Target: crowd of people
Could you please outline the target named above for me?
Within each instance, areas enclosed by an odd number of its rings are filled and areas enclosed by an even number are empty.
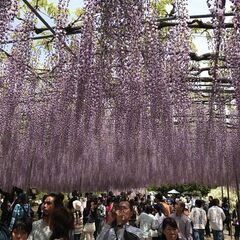
[[[231,235],[231,220],[235,228],[235,239],[240,240],[239,225],[239,208],[236,208],[231,216],[229,209],[229,205],[226,198],[222,199],[221,205],[219,199],[209,197],[209,202],[205,202],[200,199],[194,199],[179,197],[172,197],[167,199],[160,193],[148,195],[139,193],[133,194],[132,192],[128,193],[123,192],[119,195],[115,195],[111,192],[103,193],[99,196],[89,193],[82,194],[74,190],[67,198],[61,193],[50,193],[44,196],[38,207],[37,211],[33,211],[28,199],[27,194],[21,189],[17,188],[13,188],[12,192],[8,193],[0,190],[3,200],[1,204],[1,211],[0,240],[96,240],[160,240],[203,240],[211,235],[214,240],[224,240],[223,229],[224,231],[224,224]]]

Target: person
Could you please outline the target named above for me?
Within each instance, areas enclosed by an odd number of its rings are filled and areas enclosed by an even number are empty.
[[[11,240],[27,240],[28,236],[30,233],[32,229],[32,222],[28,221],[29,222],[25,222],[17,220],[14,225],[12,229],[11,238]]]
[[[155,195],[155,200],[157,204],[162,206],[162,210],[163,214],[167,217],[169,217],[171,212],[170,211],[170,207],[166,201],[166,198],[164,197],[163,196],[161,193],[159,193]]]
[[[15,221],[19,220],[23,220],[24,217],[28,217],[31,218],[31,207],[29,203],[28,204],[28,199],[25,193],[20,193],[16,201],[16,203],[12,213],[11,222],[10,220],[9,230],[12,231]]]
[[[72,240],[73,236],[74,222],[74,218],[71,212],[66,209],[68,208],[62,207],[58,208],[54,208],[52,212],[51,213],[49,220],[49,226],[52,232],[51,237],[50,235],[50,240]]]
[[[179,235],[180,239],[185,240],[192,240],[192,228],[191,221],[188,217],[184,215],[185,205],[185,203],[181,201],[179,201],[175,203],[175,213],[171,214],[170,217],[174,218],[177,223],[178,227]]]
[[[212,202],[213,200],[213,196],[209,196],[208,199],[209,203],[205,205],[205,210],[207,214],[208,212],[208,210],[213,206]],[[209,224],[209,219],[207,219],[207,223],[205,227],[205,229],[206,237],[209,238],[211,237],[210,225]]]
[[[95,200],[91,199],[87,201],[87,205],[83,212],[83,239],[90,240],[94,240],[94,234],[96,230],[96,226],[97,210],[97,203]]]
[[[233,226],[235,227],[235,231],[234,234],[235,240],[239,240],[240,238],[240,201],[237,201],[236,204],[236,206],[232,213]]]
[[[104,224],[104,223],[106,216],[106,208],[103,203],[103,198],[99,197],[98,199],[97,206],[97,213],[96,224],[95,239],[97,236],[101,231]]]
[[[212,202],[213,206],[208,210],[208,212],[207,216],[209,220],[209,223],[211,227],[213,235],[213,239],[216,240],[222,240],[224,239],[223,230],[223,221],[224,221],[226,217],[222,208],[219,207],[219,199],[213,199]]]
[[[161,193],[157,193],[155,196],[155,201],[156,205],[160,206],[157,208],[162,209],[162,212],[164,215],[169,217],[170,215],[170,210],[169,206],[165,201],[164,203],[163,197]]]
[[[1,189],[0,188],[0,192],[4,197],[3,203],[1,205],[1,209],[2,213],[1,218],[2,223],[9,227],[10,226],[10,222],[12,218],[12,212],[17,202],[16,201],[19,195],[19,194],[23,193],[23,190],[14,186],[11,191],[10,193],[6,192]]]
[[[10,233],[8,228],[5,224],[1,222],[1,219],[0,221],[0,239],[3,240],[9,240],[10,238]]]
[[[190,218],[192,222],[193,226],[193,239],[196,240],[204,240],[204,234],[205,226],[207,222],[207,218],[205,210],[203,210],[203,201],[199,199],[196,199],[195,202],[195,207],[193,208],[192,209],[190,213]]]
[[[222,201],[222,208],[226,217],[223,223],[225,226],[226,224],[226,228],[228,232],[228,235],[231,236],[231,226],[230,228],[231,222],[231,216],[230,211],[229,202],[227,197],[224,197]]]
[[[110,220],[108,219],[111,211],[113,207],[113,197],[108,197],[107,199],[106,214],[105,221],[106,223]]]
[[[162,236],[161,240],[179,240],[179,239],[178,232],[179,234],[177,222],[175,221],[176,220],[170,217],[168,217],[164,219],[162,225]]]
[[[154,217],[153,213],[154,209],[152,205],[147,205],[145,208],[144,212],[141,213],[137,222],[139,223],[140,228],[143,232],[144,239],[152,240],[151,239],[151,232],[153,223],[155,218]]]
[[[51,229],[49,227],[49,223],[50,215],[55,208],[59,208],[63,207],[63,199],[62,194],[52,193],[50,193],[46,198],[43,204],[43,216],[40,220],[33,222],[32,230],[28,238],[28,240],[49,240],[52,233]]]
[[[40,220],[43,216],[43,206],[44,202],[48,195],[45,194],[42,199],[42,201],[39,205],[37,211],[38,220],[39,218]]]
[[[154,222],[153,220],[152,228],[153,230],[157,230],[157,236],[154,236],[152,239],[154,240],[161,239],[162,233],[162,225],[163,221],[166,217],[165,216],[162,212],[162,209],[158,206],[160,205],[156,205],[155,208],[155,209],[157,212],[154,217]]]
[[[83,224],[82,211],[83,213],[82,207],[83,209],[81,201],[77,200],[76,200],[72,202],[72,207],[70,204],[70,210],[72,211],[74,218],[74,240],[80,240],[81,235],[82,235],[83,228]]]
[[[131,235],[131,239],[141,240],[145,239],[143,237],[143,233],[141,229],[129,225],[129,221],[133,213],[133,207],[128,200],[120,200],[120,202],[115,204],[109,216],[109,222],[103,228],[100,234],[98,235],[97,240],[123,240],[129,238],[129,235]]]

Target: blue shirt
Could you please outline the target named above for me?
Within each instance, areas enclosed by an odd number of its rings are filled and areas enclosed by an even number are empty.
[[[27,213],[29,217],[30,215],[30,206],[29,204],[25,204],[21,205],[20,204],[16,204],[12,213],[12,216],[11,221],[9,227],[9,229],[11,232],[14,225],[14,223],[18,220],[22,219],[25,215]]]

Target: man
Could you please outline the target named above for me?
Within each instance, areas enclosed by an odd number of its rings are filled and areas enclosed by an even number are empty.
[[[61,194],[52,193],[48,194],[43,203],[43,218],[37,221],[33,222],[32,230],[28,238],[28,240],[49,240],[52,233],[52,232],[49,227],[49,217],[53,209],[63,207],[63,198],[62,194]]]
[[[155,196],[155,199],[156,205],[159,205],[158,209],[162,208],[162,213],[167,217],[171,216],[170,215],[170,207],[166,202],[161,193],[157,193]]]
[[[209,238],[211,237],[211,233],[209,224],[209,220],[207,218],[207,223],[205,227],[206,237]],[[214,197],[210,196],[208,198],[209,203],[204,206],[206,208],[204,209],[206,212],[207,213],[209,209],[213,206],[212,202],[213,198]]]
[[[181,201],[177,201],[179,202],[175,203],[175,213],[171,214],[170,217],[174,218],[177,223],[179,231],[179,236],[181,240],[192,240],[192,230],[191,221],[188,217],[184,215],[185,205],[185,203]]]
[[[191,221],[192,219],[193,229],[193,236],[194,240],[204,240],[204,234],[205,226],[207,222],[207,218],[205,210],[203,208],[203,201],[199,199],[198,198],[195,202],[195,207],[191,210],[190,217]]]
[[[214,240],[222,240],[224,239],[223,230],[223,222],[226,218],[226,217],[222,208],[219,207],[219,199],[213,199],[212,202],[213,206],[210,208],[209,208],[207,216],[209,220],[210,225],[212,229],[213,235]]]
[[[111,213],[111,219],[108,223],[108,224],[103,227],[102,231],[98,237],[97,236],[97,240],[113,240],[117,239],[120,240],[127,239],[126,235],[131,235],[131,239],[142,240],[143,240],[143,233],[141,229],[129,225],[129,221],[133,213],[133,206],[129,203],[131,202],[124,200],[120,200],[119,204],[115,205],[113,209],[114,209]]]

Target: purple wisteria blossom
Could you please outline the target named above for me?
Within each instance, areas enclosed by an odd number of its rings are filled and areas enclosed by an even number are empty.
[[[187,9],[187,0],[173,1],[176,8],[176,25],[164,33],[165,37],[161,37],[156,10],[148,0],[111,0],[107,1],[97,0],[87,0],[81,22],[81,34],[69,37],[65,30],[69,23],[67,11],[69,1],[59,0],[51,49],[40,64],[48,69],[40,73],[36,69],[35,54],[32,39],[35,21],[32,13],[26,13],[26,19],[16,29],[13,35],[15,42],[12,47],[10,56],[4,60],[1,71],[0,116],[1,123],[0,128],[0,185],[6,189],[14,185],[25,188],[33,186],[43,190],[60,190],[69,191],[75,188],[82,191],[133,188],[170,183],[188,183],[193,182],[211,185],[235,184],[235,176],[240,173],[240,168],[238,159],[239,147],[240,76],[239,1],[232,1],[234,28],[229,35],[224,28],[224,19],[225,6],[221,5],[223,1],[208,1],[214,27],[212,49],[217,54],[210,62],[213,82],[207,105],[196,104],[197,93],[191,91],[195,86],[191,79],[191,32],[188,26],[189,17]],[[2,5],[5,10],[0,9],[0,41],[4,42],[16,10],[16,1],[4,0]],[[226,74],[234,88],[236,105],[229,116],[226,110],[227,97],[224,93],[221,80]],[[226,58],[227,70],[219,70],[222,58]],[[227,128],[229,121],[233,127]]]

